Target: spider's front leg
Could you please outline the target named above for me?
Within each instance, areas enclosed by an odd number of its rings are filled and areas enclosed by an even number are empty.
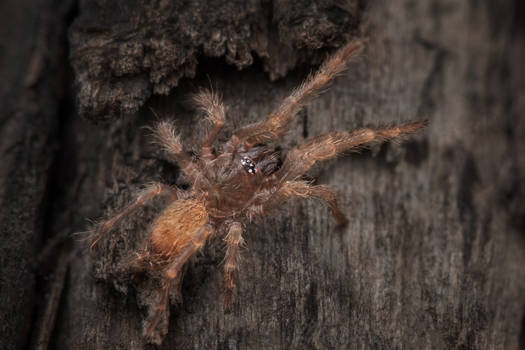
[[[339,74],[346,69],[349,60],[362,50],[364,44],[360,41],[353,41],[340,48],[337,52],[324,62],[318,71],[310,76],[295,90],[282,103],[266,120],[257,123],[251,124],[234,131],[232,138],[229,142],[230,146],[239,147],[241,144],[248,148],[261,143],[265,143],[280,137],[287,132],[293,119],[309,100],[320,92]]]
[[[151,184],[144,188],[133,202],[109,219],[99,224],[95,234],[95,236],[91,244],[92,249],[101,239],[104,235],[112,230],[122,219],[150,201],[154,198],[160,195],[164,195],[169,197],[172,202],[183,196],[183,191],[161,183],[156,182]]]
[[[206,160],[211,160],[215,158],[212,151],[213,144],[218,134],[225,122],[225,107],[219,95],[212,90],[203,90],[194,96],[193,100],[197,108],[206,114],[207,118],[212,123],[212,128],[202,142],[200,153],[201,159]]]
[[[228,226],[228,232],[225,239],[228,246],[224,263],[224,268],[226,288],[225,293],[225,302],[227,308],[233,303],[236,294],[235,275],[240,263],[240,247],[244,241],[242,237],[242,224],[238,222],[230,222]]]
[[[331,159],[350,151],[355,148],[362,147],[374,143],[383,142],[408,134],[415,133],[426,125],[426,121],[423,120],[380,129],[365,128],[349,132],[331,132],[319,135],[306,140],[306,141],[290,151],[276,177],[284,181],[293,180],[302,175],[313,166],[316,162]]]

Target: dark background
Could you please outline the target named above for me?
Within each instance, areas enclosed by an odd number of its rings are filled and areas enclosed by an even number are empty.
[[[362,1],[245,1],[5,0],[0,3],[0,343],[1,349],[346,349],[350,348],[525,349],[525,200],[524,195],[525,151],[525,7],[520,0]],[[148,224],[163,204],[154,203],[125,222],[91,255],[81,239],[92,221],[122,206],[144,182],[158,180],[183,186],[177,166],[169,164],[153,145],[143,128],[156,120],[154,113],[174,121],[190,148],[202,133],[204,124],[189,104],[189,95],[211,84],[223,93],[230,125],[220,138],[225,139],[232,127],[263,118],[335,48],[356,37],[367,39],[366,53],[324,94],[300,113],[282,144],[286,149],[319,132],[393,123],[425,117],[431,122],[425,131],[400,144],[387,144],[319,166],[311,175],[336,189],[351,224],[342,232],[336,232],[328,209],[315,201],[291,202],[273,215],[246,227],[237,303],[232,310],[225,310],[221,297],[224,245],[218,236],[189,264],[182,288],[183,304],[172,305],[169,331],[162,346],[144,344],[142,323],[159,290],[153,281],[130,281],[119,272],[124,258],[147,233]]]

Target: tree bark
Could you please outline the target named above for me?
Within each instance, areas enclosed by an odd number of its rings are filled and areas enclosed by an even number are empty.
[[[70,61],[75,73],[75,90],[64,98],[61,92],[70,90],[67,77],[57,77],[58,72],[73,74],[64,67],[66,45],[64,39],[71,3],[56,13],[55,2],[42,0],[32,7],[22,24],[5,25],[7,54],[1,69],[6,85],[1,91],[2,109],[0,186],[2,267],[0,293],[2,349],[102,349],[293,349],[408,348],[522,349],[525,302],[525,201],[524,190],[525,158],[520,151],[525,145],[525,90],[524,67],[525,7],[518,1],[411,1],[407,0],[358,2],[300,1],[227,2],[213,6],[205,2],[81,1],[70,29]],[[220,237],[212,239],[187,268],[181,290],[184,303],[171,305],[168,332],[160,346],[148,344],[141,332],[150,307],[160,292],[155,280],[140,276],[132,279],[121,271],[125,259],[148,234],[148,225],[163,205],[159,200],[126,220],[91,254],[82,238],[91,225],[87,222],[120,209],[143,183],[154,181],[185,186],[177,166],[166,161],[143,129],[159,117],[172,119],[190,148],[204,131],[204,124],[188,102],[191,94],[211,84],[224,95],[229,126],[220,139],[224,141],[233,127],[262,119],[334,48],[355,37],[367,37],[367,52],[321,96],[302,111],[281,143],[285,149],[321,132],[429,118],[427,129],[401,143],[386,144],[318,166],[312,173],[317,182],[335,187],[350,224],[339,232],[327,207],[314,201],[291,201],[271,215],[246,226],[237,300],[230,311],[222,303],[224,245]],[[46,259],[58,264],[52,279],[38,278],[32,263],[50,242],[74,234],[71,244],[56,248],[62,258]],[[7,3],[2,16],[16,23],[16,5]],[[22,29],[32,27],[48,30],[39,36]],[[72,99],[77,98],[78,110],[72,108]]]
[[[59,142],[59,120],[66,81],[67,53],[67,42],[66,38],[67,18],[72,5],[71,1],[38,0],[16,1],[7,0],[0,3],[0,221],[0,349],[24,349],[31,331],[33,310],[37,295],[43,291],[37,290],[36,277],[36,257],[43,240],[51,234],[46,230],[49,220],[52,198],[56,195],[50,192],[50,176],[53,172],[52,165]]]

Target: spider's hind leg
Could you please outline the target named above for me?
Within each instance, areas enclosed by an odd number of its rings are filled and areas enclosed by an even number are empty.
[[[154,198],[160,195],[168,195],[172,200],[176,200],[180,195],[181,191],[164,184],[156,182],[158,183],[152,183],[142,190],[133,203],[130,204],[112,217],[107,220],[100,223],[95,231],[95,235],[91,243],[91,248],[94,248],[104,235],[112,230],[122,219],[150,201]]]
[[[146,321],[146,327],[144,330],[145,335],[151,342],[160,344],[162,340],[167,333],[168,324],[170,315],[169,304],[169,294],[171,286],[174,280],[165,278],[162,283],[162,289],[160,293],[160,299],[155,307],[154,305],[155,310],[150,319]]]
[[[200,228],[198,232],[184,246],[179,249],[176,246],[171,258],[168,258],[170,261],[163,270],[163,277],[161,297],[157,304],[156,309],[149,322],[145,331],[146,336],[153,340],[156,336],[155,330],[159,328],[159,324],[165,317],[169,317],[169,293],[172,286],[180,284],[181,278],[181,272],[184,265],[205,243],[208,237],[214,233],[214,229],[209,223]]]

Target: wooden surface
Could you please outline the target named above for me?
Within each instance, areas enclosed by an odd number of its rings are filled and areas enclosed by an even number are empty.
[[[44,294],[35,279],[38,264],[36,258],[43,241],[52,236],[48,226],[52,217],[53,200],[56,196],[51,185],[54,174],[53,163],[60,143],[59,122],[66,81],[67,53],[67,18],[71,8],[71,1],[7,1],[0,2],[0,349],[25,349],[32,331],[36,299]]]
[[[222,260],[225,248],[217,237],[189,264],[182,288],[183,305],[172,305],[169,331],[161,347],[143,343],[142,322],[157,290],[154,282],[141,278],[129,281],[121,271],[123,257],[139,243],[162,204],[157,202],[127,221],[91,256],[82,241],[74,240],[68,273],[50,349],[369,349],[410,348],[519,349],[525,305],[525,205],[523,188],[525,132],[525,84],[524,7],[517,1],[420,1],[398,0],[388,2],[370,1],[360,11],[361,31],[368,33],[368,47],[363,57],[324,94],[301,113],[281,145],[289,148],[308,136],[331,130],[347,130],[366,125],[383,125],[423,117],[430,119],[429,128],[403,143],[380,146],[319,166],[312,173],[319,182],[335,187],[351,224],[339,233],[328,209],[316,201],[287,203],[271,216],[247,226],[244,237],[247,243],[240,272],[238,300],[231,312],[224,309],[221,293],[223,285]],[[168,163],[150,141],[144,128],[156,120],[148,106],[161,116],[172,118],[189,144],[199,138],[203,124],[188,105],[188,95],[211,81],[224,95],[229,121],[235,126],[265,117],[308,73],[311,66],[303,62],[276,82],[269,79],[267,63],[256,60],[240,71],[219,58],[199,57],[194,78],[182,78],[168,96],[152,96],[136,114],[107,114],[107,109],[85,111],[91,120],[110,119],[98,125],[73,113],[51,123],[48,131],[60,145],[51,170],[52,178],[33,188],[52,191],[51,202],[21,194],[22,201],[13,201],[12,172],[23,171],[22,179],[48,168],[29,163],[23,167],[12,159],[2,169],[2,220],[30,226],[24,229],[2,224],[2,263],[2,285],[0,297],[3,315],[2,328],[18,335],[16,342],[3,336],[0,343],[6,350],[35,346],[36,334],[28,341],[15,331],[27,323],[34,303],[32,335],[38,331],[47,297],[36,289],[32,271],[19,275],[52,232],[59,235],[87,230],[87,218],[95,219],[125,204],[141,183],[156,180],[183,185],[177,167]],[[303,53],[314,60],[324,52],[308,49]],[[44,235],[36,223],[44,215],[47,227]],[[21,159],[35,153],[25,143]],[[91,3],[82,1],[77,18]],[[6,113],[6,121],[21,120]],[[22,294],[16,303],[5,303]],[[326,47],[336,46],[341,37]],[[309,16],[299,16],[306,24]],[[46,148],[37,143],[36,151]],[[37,286],[48,284],[37,279]]]

